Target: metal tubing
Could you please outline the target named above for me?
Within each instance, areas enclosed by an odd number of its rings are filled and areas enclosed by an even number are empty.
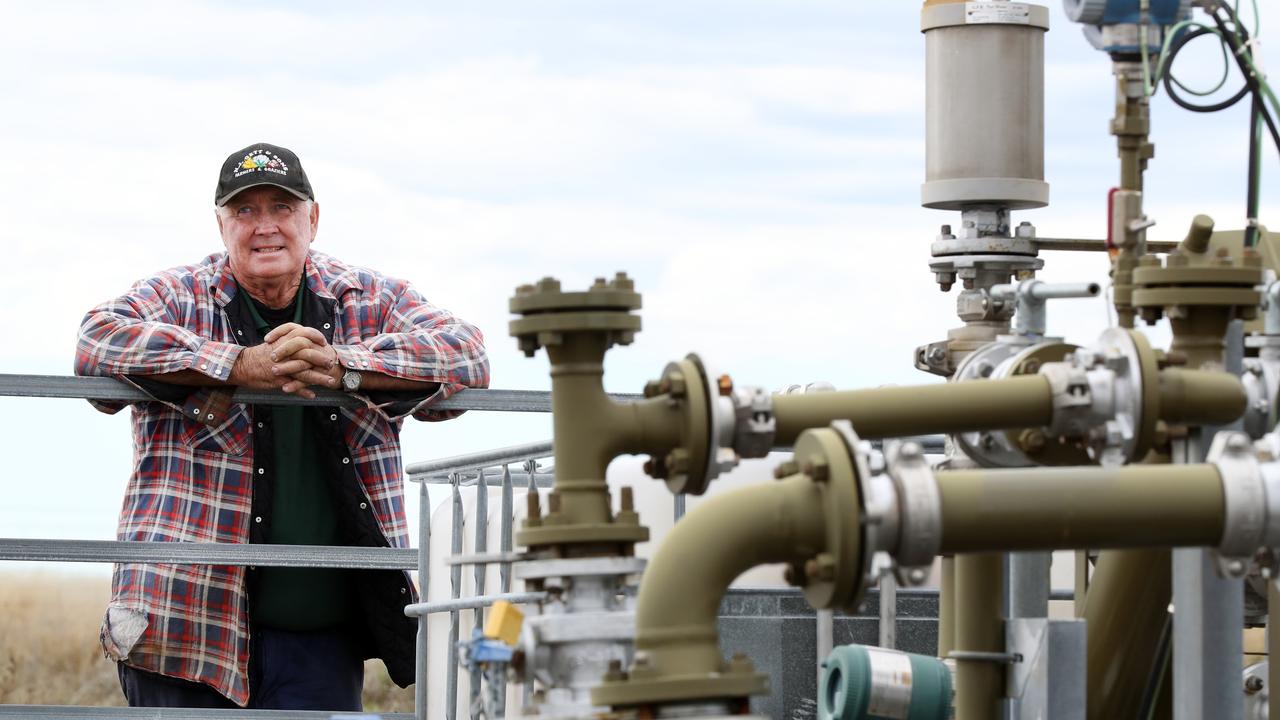
[[[1190,465],[1135,465],[1116,468],[1051,468],[996,470],[984,469],[941,471],[936,474],[941,501],[942,535],[941,549],[944,553],[1101,548],[1215,546],[1222,538],[1225,506],[1221,477],[1213,464]]]
[[[441,601],[410,604],[405,607],[404,612],[406,616],[424,617],[431,614],[481,608],[487,607],[498,601],[504,601],[516,604],[524,604],[540,602],[547,597],[547,592],[531,592],[500,593]]]
[[[0,538],[0,560],[50,562],[152,563],[199,565],[249,565],[271,567],[344,568],[412,570],[417,567],[417,550],[404,548],[344,547],[219,543],[65,540],[59,539]]]
[[[1008,579],[1007,598],[1008,618],[1048,618],[1051,554],[1043,552],[1032,553],[1009,553],[1008,558]]]
[[[896,649],[897,599],[897,584],[896,577],[889,572],[880,577],[879,584],[879,620],[878,645],[883,648]],[[825,654],[821,657],[826,658]]]
[[[955,556],[942,556],[941,563],[941,582],[939,590],[939,609],[937,655],[944,658],[954,649],[955,597]]]
[[[1160,418],[1170,423],[1202,425],[1223,425],[1231,423],[1242,417],[1247,407],[1248,397],[1238,375],[1225,372],[1168,368],[1159,372],[1160,400]]]
[[[1033,241],[1039,250],[1066,251],[1084,251],[1105,252],[1109,250],[1108,242],[1104,239],[1058,238],[1036,237]],[[1180,241],[1148,240],[1146,244],[1148,253],[1167,253],[1178,247]]]
[[[459,612],[453,611],[450,615],[450,628],[448,641],[449,657],[446,670],[446,720],[457,720],[458,665],[458,658],[456,650],[459,640]],[[461,552],[464,516],[460,492],[460,476],[455,473],[452,477],[452,506],[451,553],[456,555]],[[456,601],[461,595],[461,565],[455,565],[450,568],[451,596]]]
[[[1138,717],[1147,687],[1161,659],[1155,652],[1167,620],[1167,613],[1153,610],[1167,608],[1171,594],[1171,559],[1169,549],[1151,550],[1103,551],[1097,560],[1086,600],[1088,715],[1089,720],[1107,720]]]
[[[501,519],[500,540],[500,551],[503,555],[512,553],[512,532],[514,520],[513,501],[513,481],[509,466],[503,464],[502,471]],[[500,584],[502,593],[510,592],[511,584],[511,563],[501,563],[500,568]]]
[[[800,433],[809,428],[824,427],[836,420],[849,420],[862,439],[939,433],[954,433],[1018,427],[1040,427],[1050,424],[1053,411],[1052,393],[1048,379],[1037,374],[1003,379],[778,396],[773,398],[777,430],[774,444],[784,446],[793,444]]]
[[[413,480],[419,480],[417,476],[442,474],[487,468],[492,466],[551,456],[554,441],[548,440],[539,442],[511,446],[480,452],[448,457],[412,464],[405,467],[405,472]]]
[[[665,398],[644,400],[623,405],[615,402],[603,391],[603,359],[609,341],[604,333],[566,333],[559,344],[546,346],[551,362],[553,420],[555,443],[556,490],[560,495],[561,524],[608,524],[612,516],[605,474],[608,464],[619,455],[679,446],[681,426],[678,411]]]
[[[826,546],[822,491],[807,477],[797,476],[777,482],[750,486],[707,499],[677,523],[651,559],[640,585],[636,613],[636,649],[648,653],[650,667],[663,676],[720,674],[723,661],[718,643],[717,619],[720,603],[731,582],[743,572],[761,564],[806,561],[815,550]]]
[[[132,402],[153,399],[140,390],[113,377],[85,377],[21,374],[0,374],[0,396],[66,398]],[[465,389],[448,398],[433,403],[431,409],[514,412],[551,412],[551,394],[544,391],[487,389]],[[233,395],[232,403],[361,408],[365,408],[365,401],[348,393],[315,388],[316,397],[311,399],[277,391],[239,388]],[[638,394],[616,394],[610,397],[619,402],[639,400]]]
[[[428,680],[429,658],[428,618],[425,614],[419,617],[415,651],[416,658],[415,671],[414,707],[416,720],[428,720]],[[424,600],[428,597],[430,574],[430,521],[431,509],[428,485],[422,483],[419,487],[419,528],[418,573],[419,597]]]
[[[1005,653],[1005,632],[1001,613],[1003,589],[1003,556],[998,553],[960,555],[956,557],[957,572],[956,591],[956,650],[966,652]],[[1001,700],[1004,695],[1005,668],[1003,664],[989,660],[956,659],[956,720],[989,720],[1000,717]]]

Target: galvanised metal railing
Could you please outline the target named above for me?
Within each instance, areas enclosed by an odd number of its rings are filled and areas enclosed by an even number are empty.
[[[483,479],[485,485],[503,486],[502,548],[507,557],[502,566],[503,595],[484,596],[483,563],[477,565],[477,597],[460,599],[461,564],[454,562],[451,574],[454,604],[419,603],[411,607],[419,622],[415,714],[382,714],[383,718],[402,720],[426,718],[427,620],[431,612],[451,612],[450,647],[456,647],[460,609],[473,607],[480,623],[484,607],[499,599],[534,601],[536,594],[509,594],[513,514],[511,504],[513,484],[518,478],[532,488],[551,486],[551,475],[536,462],[552,453],[550,441],[410,465],[405,469],[411,480],[420,481],[419,548],[385,548],[272,545],[0,538],[0,560],[51,562],[144,562],[149,563],[243,565],[248,566],[418,570],[421,595],[426,599],[430,580],[429,556],[431,508],[428,485],[444,482],[452,485],[454,517],[451,546],[454,556],[461,552],[463,527],[460,488]],[[271,720],[294,718],[367,717],[359,714],[293,711],[167,709],[56,706],[0,705],[0,716],[68,720],[83,718],[145,718],[149,720],[200,720],[217,717]],[[85,399],[129,402],[152,400],[139,390],[114,378],[0,374],[0,396]],[[467,389],[433,406],[437,409],[512,412],[550,412],[550,393],[536,391]],[[319,390],[314,400],[277,392],[237,389],[232,402],[295,405],[360,407],[363,401],[342,393]],[[487,492],[477,493],[477,549],[483,552],[487,541]],[[456,717],[457,655],[450,652],[452,699],[448,704],[448,718]],[[519,462],[524,471],[513,474],[507,465]],[[624,402],[638,396],[618,395],[614,398]]]
[[[538,602],[543,594],[511,592],[511,565],[521,557],[513,551],[514,493],[517,482],[529,492],[552,487],[554,469],[538,462],[552,455],[551,440],[406,465],[408,479],[419,484],[419,539],[417,548],[388,548],[0,538],[0,560],[52,562],[130,562],[330,568],[417,570],[421,601],[405,608],[406,615],[418,618],[414,714],[381,714],[382,718],[426,720],[428,681],[428,618],[436,612],[451,613],[446,670],[445,718],[457,720],[460,612],[472,610],[476,628],[483,625],[485,608],[500,600],[521,603]],[[165,709],[0,705],[0,715],[61,720],[88,718],[145,718],[149,720],[203,720],[220,717],[253,720],[281,720],[292,718],[368,717],[360,714],[289,711]],[[0,396],[86,399],[116,401],[146,401],[152,399],[134,387],[112,378],[0,374]],[[433,485],[449,485],[452,511],[449,564],[451,600],[427,602],[430,587],[431,507],[429,488]],[[512,412],[551,412],[549,391],[468,389],[432,406],[437,409]],[[462,487],[501,487],[500,551],[488,553],[488,492],[477,492],[475,502],[474,554],[462,555],[465,527]],[[237,389],[232,402],[283,405],[362,407],[362,400],[343,393],[318,389],[314,400],[277,392]],[[461,594],[463,565],[474,565],[475,595],[464,598]],[[500,592],[486,595],[486,571],[489,564],[499,564]],[[483,690],[480,671],[472,667],[469,694],[474,702]],[[924,445],[927,452],[941,452],[941,437],[912,438]],[[678,521],[685,512],[685,496],[674,497],[674,519]],[[882,608],[882,619],[892,623],[896,607]],[[830,617],[820,612],[818,622],[830,634]],[[617,394],[613,399],[624,402],[638,399],[640,395]],[[495,690],[505,700],[505,686]],[[524,687],[526,704],[532,688]]]

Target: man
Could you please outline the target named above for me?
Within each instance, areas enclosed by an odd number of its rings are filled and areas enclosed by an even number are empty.
[[[480,330],[427,303],[408,283],[311,251],[320,208],[296,154],[263,142],[233,153],[223,162],[215,197],[217,222],[225,249],[194,265],[161,271],[85,315],[75,356],[77,374],[119,376],[154,398],[133,406],[134,465],[120,519],[118,539],[157,542],[263,543],[408,547],[398,434],[404,416],[437,421],[457,414],[429,409],[431,404],[465,387],[486,387],[489,369]],[[131,706],[360,710],[364,658],[381,657],[397,685],[412,683],[415,624],[401,610],[417,596],[406,572],[121,563],[113,573],[113,595],[100,633],[104,651],[117,662],[123,690]],[[344,390],[366,401],[362,408],[245,405],[230,402],[235,388],[277,389],[311,399],[314,386]],[[123,403],[96,402],[104,412],[118,412]]]

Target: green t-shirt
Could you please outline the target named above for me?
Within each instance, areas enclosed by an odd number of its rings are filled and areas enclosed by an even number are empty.
[[[330,470],[322,462],[317,436],[309,424],[303,406],[260,406],[256,408],[260,421],[265,413],[271,417],[274,467],[274,478],[271,484],[271,514],[267,542],[273,544],[319,545],[342,545],[336,505],[331,488]],[[352,602],[348,572],[342,569],[262,567],[257,571],[259,575],[252,600],[253,621],[264,626],[291,631],[319,630],[340,625],[349,619]],[[275,310],[260,304],[241,289],[237,292],[262,336],[285,322],[301,323],[304,287],[300,288],[291,306]]]

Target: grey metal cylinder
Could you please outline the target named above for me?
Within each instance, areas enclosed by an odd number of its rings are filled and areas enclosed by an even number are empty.
[[[1049,187],[1044,178],[1044,34],[1049,25],[1047,8],[1025,3],[996,1],[979,3],[954,2],[926,5],[921,15],[926,44],[926,181],[922,187],[922,205],[930,208],[956,210],[989,204],[1018,210],[1048,205]]]

